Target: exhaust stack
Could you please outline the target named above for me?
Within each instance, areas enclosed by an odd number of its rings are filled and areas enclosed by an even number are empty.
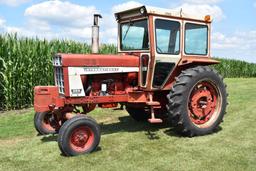
[[[94,14],[94,19],[92,29],[92,53],[96,54],[99,53],[99,18],[101,18],[103,17],[99,14]]]

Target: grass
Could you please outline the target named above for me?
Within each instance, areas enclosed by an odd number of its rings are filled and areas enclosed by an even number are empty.
[[[102,130],[102,135],[100,144],[97,151],[89,155],[68,158],[61,155],[56,140],[57,136],[38,136],[33,127],[33,109],[29,109],[20,111],[12,111],[0,114],[0,170],[97,170],[101,171],[124,170],[222,170],[256,170],[256,129],[255,125],[256,117],[256,105],[255,101],[256,91],[256,78],[241,79],[227,79],[224,81],[228,84],[229,100],[230,104],[227,111],[224,122],[218,132],[206,136],[190,138],[181,137],[174,133],[173,130],[166,125],[151,125],[148,123],[139,123],[132,120],[125,111],[98,109],[90,114],[100,123]]]

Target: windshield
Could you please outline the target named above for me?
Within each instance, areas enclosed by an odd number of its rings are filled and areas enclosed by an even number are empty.
[[[120,26],[121,31],[120,29],[121,34],[120,39],[121,46],[121,50],[125,51],[128,50],[148,50],[149,48],[148,32],[148,28],[147,19],[143,19],[145,20],[131,21],[127,23],[122,23]]]

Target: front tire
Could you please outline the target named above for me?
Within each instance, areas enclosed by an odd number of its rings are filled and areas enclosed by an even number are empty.
[[[82,115],[78,115],[70,119],[64,123],[60,129],[58,139],[58,144],[61,151],[64,155],[69,156],[75,156],[83,154],[90,153],[96,149],[100,141],[100,128],[96,121],[86,116]]]
[[[50,121],[51,113],[47,112],[36,112],[34,116],[34,126],[37,131],[39,134],[40,135],[54,134],[56,133],[56,129],[52,127],[52,124],[51,126]]]
[[[211,133],[217,128],[223,119],[225,112],[227,103],[227,99],[226,86],[223,82],[223,78],[213,69],[207,66],[198,66],[198,67],[186,69],[176,78],[176,81],[173,86],[170,93],[167,97],[169,101],[167,108],[169,115],[170,120],[176,131],[182,134],[190,137],[199,135],[203,135]]]

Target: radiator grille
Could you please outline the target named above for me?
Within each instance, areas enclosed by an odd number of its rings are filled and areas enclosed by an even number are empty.
[[[55,67],[55,86],[56,84],[59,88],[59,92],[60,94],[64,94],[64,83],[63,68],[61,67]]]

